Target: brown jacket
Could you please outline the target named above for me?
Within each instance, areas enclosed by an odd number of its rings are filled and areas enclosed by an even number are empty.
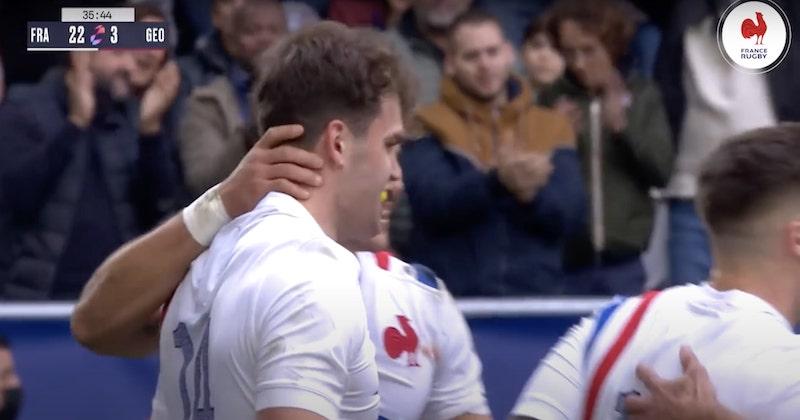
[[[433,104],[420,108],[417,113],[417,119],[423,129],[439,138],[445,148],[469,158],[479,168],[487,169],[495,166],[496,153],[499,147],[510,141],[518,151],[548,153],[559,147],[574,147],[574,134],[566,118],[551,110],[535,105],[531,88],[523,79],[513,76],[509,84],[511,88],[510,99],[508,103],[496,109],[465,94],[451,78],[447,77],[442,80],[441,100]]]

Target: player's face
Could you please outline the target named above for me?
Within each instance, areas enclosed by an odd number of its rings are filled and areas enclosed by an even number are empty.
[[[451,52],[448,56],[447,68],[449,74],[459,82],[460,86],[471,94],[483,100],[490,100],[496,97],[504,88],[509,78],[513,58],[511,50],[500,29],[493,23],[463,25],[453,35]]]
[[[363,247],[359,247],[358,251],[370,251],[374,252],[387,250],[391,248],[390,239],[390,223],[391,215],[404,188],[402,180],[402,173],[398,178],[393,177],[382,196],[382,209],[380,221],[380,233],[372,238]]]
[[[132,85],[131,81],[135,66],[135,62],[133,55],[130,51],[106,51],[93,52],[90,64],[91,71],[95,78],[98,87],[107,91],[114,100],[124,100],[130,96],[132,89]]]
[[[345,163],[342,175],[342,185],[338,199],[342,219],[340,241],[348,244],[361,243],[381,232],[382,215],[388,216],[381,201],[381,194],[393,180],[401,179],[400,167],[397,158],[403,138],[403,123],[399,99],[395,96],[388,96],[382,100],[380,112],[367,129],[364,138],[353,139],[345,150]]]
[[[597,91],[601,89],[614,69],[610,55],[597,36],[591,33],[584,31],[582,27],[574,21],[566,20],[559,25],[559,35],[561,47],[568,69],[575,75],[581,85],[592,91]]]
[[[134,62],[134,69],[131,76],[131,82],[133,87],[138,93],[150,86],[159,70],[161,69],[167,58],[167,51],[160,49],[144,49],[132,51]],[[163,19],[155,17],[145,17],[140,20],[143,22],[163,22]]]

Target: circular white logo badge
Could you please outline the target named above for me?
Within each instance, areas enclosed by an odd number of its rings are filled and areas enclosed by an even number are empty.
[[[787,53],[791,43],[791,29],[786,16],[782,9],[770,0],[751,1],[739,0],[731,4],[724,12],[719,22],[717,30],[717,36],[719,48],[726,61],[737,69],[750,73],[762,73],[772,70],[783,60]]]

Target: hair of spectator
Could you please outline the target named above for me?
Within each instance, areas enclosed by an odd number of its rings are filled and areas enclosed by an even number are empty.
[[[550,11],[550,18],[546,25],[550,36],[555,42],[555,46],[560,46],[559,33],[559,26],[566,21],[572,21],[578,24],[584,31],[597,36],[615,63],[626,55],[629,46],[635,34],[640,17],[635,14],[633,8],[618,0],[559,0]]]
[[[0,335],[0,349],[10,349],[10,343],[6,336]]]
[[[160,19],[164,21],[168,21],[169,17],[162,7],[159,2],[150,0],[152,1],[143,1],[128,3],[134,8],[135,20],[139,21],[145,18],[150,17]]]
[[[797,162],[797,158],[800,154],[800,123],[784,123],[776,126],[748,131],[733,137],[710,156],[703,165],[699,176],[698,209],[713,234],[722,235],[735,233],[740,230],[741,223],[748,221],[765,209],[769,209],[775,203],[796,195],[800,190],[800,166]]]
[[[414,83],[410,73],[385,37],[377,31],[363,28],[352,29],[336,22],[322,22],[289,35],[270,49],[259,69],[261,74],[254,90],[258,125],[261,132],[272,126],[295,123],[301,124],[305,127],[304,135],[297,145],[308,149],[313,147],[326,125],[333,119],[342,119],[355,135],[362,135],[379,112],[382,97],[394,94],[399,96],[404,117],[408,117],[414,102]]]
[[[251,14],[250,12],[253,8],[264,7],[274,7],[276,12],[284,14],[282,1],[276,0],[244,0],[240,6],[233,12],[232,19],[234,26],[241,26]]]
[[[551,17],[549,12],[543,12],[535,17],[528,25],[525,30],[523,40],[524,44],[525,43],[532,41],[535,36],[540,34],[544,34],[550,39],[552,39],[551,35],[548,30],[548,24]]]
[[[471,25],[477,25],[489,23],[496,25],[500,32],[505,36],[502,24],[496,16],[486,11],[479,8],[472,8],[467,11],[455,19],[448,29],[447,33],[448,43],[452,49],[454,45],[454,36],[457,30],[464,26]]]

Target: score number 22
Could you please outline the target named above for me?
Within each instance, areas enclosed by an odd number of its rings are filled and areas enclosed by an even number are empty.
[[[69,26],[69,35],[68,44],[85,44],[85,27],[81,25],[82,26]],[[116,44],[118,41],[118,29],[116,25],[112,25],[110,28],[110,36],[109,40],[112,44]],[[98,25],[98,27],[102,27],[102,25]]]

